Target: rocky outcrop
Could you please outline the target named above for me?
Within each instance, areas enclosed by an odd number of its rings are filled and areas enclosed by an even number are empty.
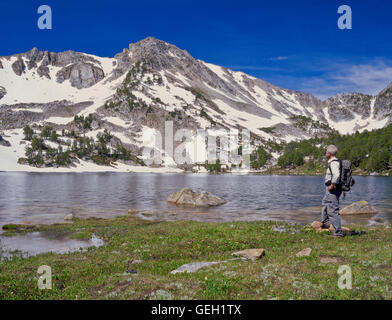
[[[368,214],[372,214],[376,213],[376,210],[366,201],[358,201],[340,210],[340,214],[343,215],[349,215]]]
[[[117,60],[114,61],[116,67],[113,71],[112,75],[111,80],[114,80],[126,73],[131,68],[132,64],[132,58],[131,60],[129,49],[125,49],[120,53],[117,54],[113,57]]]
[[[0,146],[10,147],[12,145],[0,135]]]
[[[50,71],[48,67],[44,65],[42,65],[37,68],[37,73],[38,73],[40,77],[45,77],[49,79],[51,79],[50,75]]]
[[[37,66],[39,61],[44,66],[48,66],[50,65],[58,67],[62,67],[66,66],[70,64],[82,62],[85,63],[89,62],[94,63],[99,63],[94,57],[81,53],[70,50],[58,53],[45,51],[40,51],[36,48],[33,49],[21,55],[26,58],[27,62],[28,60],[28,65]]]
[[[67,79],[71,79],[71,84],[78,88],[85,88],[93,85],[104,77],[104,73],[100,66],[100,62],[93,57],[82,53],[71,51],[72,50],[57,53],[45,51],[40,51],[36,48],[33,49],[25,53],[8,57],[6,58],[17,57],[17,60],[12,65],[13,70],[19,77],[26,69],[30,70],[35,69],[40,77],[45,77],[50,79],[50,73],[49,66],[60,67],[65,68],[65,70],[61,70],[58,78],[62,82]],[[0,60],[0,70],[3,66]]]
[[[357,114],[364,119],[369,118],[371,114],[371,106],[372,96],[364,94],[358,93],[351,93],[349,94],[341,94],[335,95],[331,97],[325,101],[328,106],[328,110],[329,116],[332,120],[337,121],[346,121],[353,120]]]
[[[374,107],[375,113],[375,117],[377,120],[381,120],[386,117],[389,117],[390,121],[392,118],[392,82],[388,87],[381,91],[377,96]]]
[[[62,100],[60,101],[55,101],[48,103],[21,103],[13,105],[3,105],[0,109],[0,130],[7,130],[17,128],[22,128],[27,125],[31,125],[33,122],[42,121],[50,117],[69,117],[73,116],[92,104],[94,102],[83,102],[74,104],[66,100]],[[42,110],[42,112],[34,112],[36,108]]]
[[[168,202],[179,205],[188,205],[198,207],[204,207],[217,206],[226,203],[224,200],[206,191],[196,192],[189,188],[185,188],[177,192],[170,194],[168,198]]]
[[[21,57],[20,57],[12,64],[12,68],[16,75],[21,76],[24,71],[25,71],[26,67]]]
[[[6,89],[4,87],[0,86],[0,99],[2,99],[7,93]]]
[[[57,78],[57,82],[61,83],[69,79],[72,86],[78,88],[78,89],[87,88],[92,86],[103,79],[105,75],[102,69],[97,67],[90,63],[76,63],[78,64],[73,64],[64,68],[57,72],[56,76]]]

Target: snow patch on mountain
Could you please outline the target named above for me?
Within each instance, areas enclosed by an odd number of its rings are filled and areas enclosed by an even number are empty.
[[[101,120],[106,121],[107,121],[117,126],[119,126],[125,129],[131,128],[129,127],[132,126],[132,122],[131,124],[130,121],[126,121],[120,118],[116,117],[106,117]]]

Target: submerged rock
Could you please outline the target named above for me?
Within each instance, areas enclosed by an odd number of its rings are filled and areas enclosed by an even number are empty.
[[[366,201],[357,201],[359,202],[355,202],[341,210],[340,209],[340,214],[343,215],[348,215],[367,214],[372,214],[376,213],[376,210]]]
[[[64,219],[64,220],[68,221],[66,220],[72,220],[74,218],[73,214],[69,214],[65,216]]]
[[[185,188],[177,192],[170,194],[168,198],[168,202],[173,203],[179,205],[188,205],[200,207],[204,207],[217,206],[226,203],[224,200],[206,191],[196,192],[189,188]]]

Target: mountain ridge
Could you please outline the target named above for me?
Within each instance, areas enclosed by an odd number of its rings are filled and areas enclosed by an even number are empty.
[[[25,126],[51,126],[58,130],[77,130],[81,134],[96,138],[105,129],[113,133],[114,137],[140,155],[140,151],[155,131],[164,132],[165,120],[173,120],[175,129],[183,128],[206,129],[216,126],[228,129],[248,128],[261,146],[268,140],[280,143],[326,135],[335,130],[343,134],[384,127],[391,122],[392,88],[388,87],[375,96],[357,93],[339,94],[322,101],[310,94],[288,89],[284,89],[239,71],[235,71],[194,58],[186,51],[152,36],[128,46],[112,58],[100,57],[70,50],[57,53],[32,49],[27,52],[0,58],[0,133],[5,136],[15,131],[22,142],[21,129]],[[80,131],[74,123],[74,116],[85,117],[91,114],[94,118],[94,126],[89,130]]]

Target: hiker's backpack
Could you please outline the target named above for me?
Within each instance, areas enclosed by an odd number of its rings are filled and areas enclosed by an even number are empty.
[[[337,188],[345,192],[346,192],[350,191],[352,186],[354,186],[355,182],[354,178],[352,176],[351,162],[348,160],[342,160],[338,159],[340,160],[332,160],[335,161],[339,161],[340,171],[339,183],[337,184]],[[329,169],[332,176],[332,171],[330,166],[329,164]]]

